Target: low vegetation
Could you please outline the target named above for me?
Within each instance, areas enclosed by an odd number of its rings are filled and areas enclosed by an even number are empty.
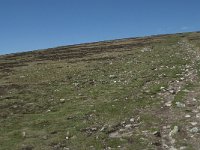
[[[0,150],[51,150],[78,150],[85,149],[89,150],[102,149],[136,150],[147,149],[182,149],[200,149],[200,92],[199,76],[200,62],[200,33],[196,32],[192,33],[188,33],[169,35],[164,35],[141,38],[119,40],[87,44],[54,48],[45,50],[14,54],[0,56]]]

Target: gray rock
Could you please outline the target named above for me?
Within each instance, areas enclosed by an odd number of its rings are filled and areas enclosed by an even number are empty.
[[[197,115],[196,113],[196,118],[200,118],[200,113],[198,113]]]
[[[97,128],[96,127],[92,127],[91,130],[93,131],[97,131]]]
[[[188,114],[184,116],[187,118],[190,118],[192,116]]]
[[[172,147],[168,150],[178,150],[176,148]]]
[[[185,104],[178,102],[176,102],[176,106],[181,108],[185,107]]]
[[[170,88],[169,93],[174,94],[176,94],[176,91],[173,89],[171,89]]]
[[[196,133],[200,130],[196,127],[192,127],[194,128],[190,129],[190,132],[195,133]]]
[[[179,130],[178,126],[174,126],[173,130],[169,133],[169,135],[170,137],[176,134]]]
[[[65,102],[65,99],[60,99],[60,102],[63,103]]]
[[[25,138],[26,136],[26,132],[24,130],[22,133],[22,137]]]
[[[109,75],[110,78],[117,78],[117,76],[115,75]]]
[[[169,102],[165,103],[165,106],[169,107],[173,105],[172,104],[170,100]]]
[[[159,131],[155,131],[154,133],[153,131],[153,135],[155,135],[157,137],[161,137],[161,133]]]
[[[179,150],[184,150],[188,147],[185,146],[183,146],[179,148],[181,149]]]
[[[48,139],[47,135],[45,135],[41,138],[44,140],[47,140]]]
[[[197,122],[190,122],[190,124],[194,126],[197,125]]]
[[[134,122],[135,120],[136,119],[132,118],[131,117],[130,122]]]
[[[131,128],[133,126],[131,124],[127,124],[126,126],[125,124],[125,128]]]

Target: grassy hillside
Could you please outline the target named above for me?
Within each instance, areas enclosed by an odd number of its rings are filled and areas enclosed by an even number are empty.
[[[0,56],[0,150],[98,150],[102,149],[109,150],[140,150],[144,149],[148,150],[161,149],[200,150],[200,84],[199,80],[200,62],[200,32],[193,33],[187,33],[170,35],[166,35],[101,42],[54,48],[45,50],[13,54]]]

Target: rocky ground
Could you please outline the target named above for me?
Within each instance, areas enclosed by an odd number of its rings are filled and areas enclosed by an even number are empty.
[[[198,32],[180,34],[155,36],[142,38],[128,39],[61,47],[38,51],[0,56],[0,145],[0,149],[5,150],[13,149],[26,150],[77,150],[81,149],[94,150],[99,149],[112,150],[146,150],[200,150],[200,91],[200,33]]]

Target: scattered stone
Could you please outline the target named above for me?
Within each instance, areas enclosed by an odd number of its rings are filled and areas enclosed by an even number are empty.
[[[125,128],[131,128],[133,126],[131,124],[127,124],[126,126],[125,124]]]
[[[45,111],[47,112],[51,112],[50,108],[49,110]]]
[[[190,118],[192,116],[190,115],[185,115],[186,118]]]
[[[115,75],[109,75],[110,78],[117,78],[117,76]]]
[[[154,133],[153,131],[153,135],[155,135],[157,137],[161,137],[161,133],[159,131],[155,131]]]
[[[160,87],[160,91],[161,90],[165,89],[165,87]]]
[[[132,118],[131,117],[130,122],[134,122],[135,120],[136,119]]]
[[[179,148],[181,149],[179,150],[184,150],[188,147],[184,146]]]
[[[70,137],[70,139],[76,139],[78,137],[74,135],[75,136]]]
[[[66,134],[69,138],[70,135],[69,130],[68,132],[67,130]]]
[[[79,86],[79,83],[74,83],[74,84],[76,87]]]
[[[151,51],[151,48],[145,47],[142,49],[141,48],[141,52],[144,52]]]
[[[176,91],[173,89],[171,89],[170,88],[169,93],[174,94],[176,94]]]
[[[47,135],[45,135],[41,138],[44,140],[47,140],[48,139]]]
[[[198,113],[200,111],[195,109],[191,111],[194,113]]]
[[[17,108],[18,106],[17,105],[13,105],[13,108]]]
[[[178,102],[176,102],[176,106],[181,108],[185,107],[185,104]]]
[[[197,122],[190,122],[190,124],[194,126],[197,125]]]
[[[200,118],[200,113],[198,113],[197,115],[196,113],[196,118]]]
[[[148,130],[144,130],[146,131],[142,131],[142,133],[147,134],[148,132]]]
[[[190,91],[186,89],[184,89],[183,92],[189,93]]]
[[[163,126],[163,129],[168,129],[172,126],[168,125],[167,126]]]
[[[91,131],[97,131],[97,129],[98,128],[95,127],[91,128]]]
[[[119,133],[123,133],[128,129],[119,129]]]
[[[60,102],[63,103],[65,102],[65,99],[60,99]]]
[[[25,138],[26,136],[26,132],[24,130],[22,133],[22,137]]]
[[[176,134],[179,130],[178,126],[174,126],[173,130],[168,134],[171,136],[172,136]]]
[[[101,132],[105,130],[105,129],[104,125],[100,130]]]
[[[109,137],[112,138],[120,138],[121,137],[119,133],[117,132],[113,132],[109,134]]]
[[[196,102],[198,100],[195,98],[191,99]]]
[[[165,106],[169,107],[172,106],[172,102],[170,101],[166,103],[165,102]]]
[[[172,147],[168,150],[178,150],[176,148]]]
[[[195,133],[196,133],[200,130],[196,127],[192,127],[194,128],[190,129],[190,132]]]
[[[123,122],[120,123],[124,126],[126,123],[124,120]]]

